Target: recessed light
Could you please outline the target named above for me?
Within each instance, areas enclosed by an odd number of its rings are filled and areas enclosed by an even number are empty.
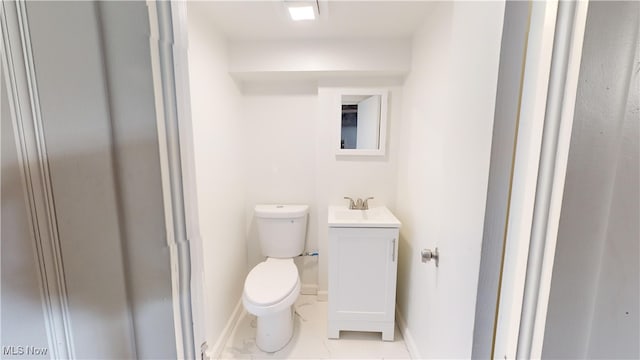
[[[287,6],[291,17],[293,21],[310,20],[315,20],[315,13],[313,5],[306,5],[304,6]]]

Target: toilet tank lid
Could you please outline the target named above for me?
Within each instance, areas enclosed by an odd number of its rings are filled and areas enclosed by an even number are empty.
[[[297,218],[305,216],[308,212],[308,205],[287,205],[277,204],[267,205],[263,204],[261,205],[256,205],[254,210],[256,217],[263,218]]]

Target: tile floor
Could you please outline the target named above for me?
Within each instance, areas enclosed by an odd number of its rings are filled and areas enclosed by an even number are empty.
[[[308,295],[301,295],[296,303],[297,314],[295,318],[293,338],[286,347],[275,353],[266,353],[259,350],[255,344],[255,331],[256,317],[250,314],[244,314],[234,329],[221,354],[221,359],[410,359],[405,343],[397,327],[395,331],[395,342],[382,342],[380,333],[352,332],[341,332],[341,338],[336,340],[326,338],[327,310],[327,302],[317,302],[316,296]]]

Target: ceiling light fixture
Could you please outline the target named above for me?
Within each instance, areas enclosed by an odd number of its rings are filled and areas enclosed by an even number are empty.
[[[319,5],[317,0],[284,0],[285,3],[289,12],[291,19],[295,21],[309,20],[313,20],[316,18],[316,14],[319,14]]]
[[[287,8],[293,21],[310,20],[315,20],[315,14],[313,6],[291,6]]]

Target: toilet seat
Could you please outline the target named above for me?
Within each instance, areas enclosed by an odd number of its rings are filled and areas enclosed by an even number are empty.
[[[243,302],[247,311],[255,315],[260,316],[279,311],[291,306],[295,301],[298,296],[300,288],[300,282],[297,268],[291,258],[285,259],[268,258],[267,260],[259,264],[252,269],[245,280],[243,295]]]

